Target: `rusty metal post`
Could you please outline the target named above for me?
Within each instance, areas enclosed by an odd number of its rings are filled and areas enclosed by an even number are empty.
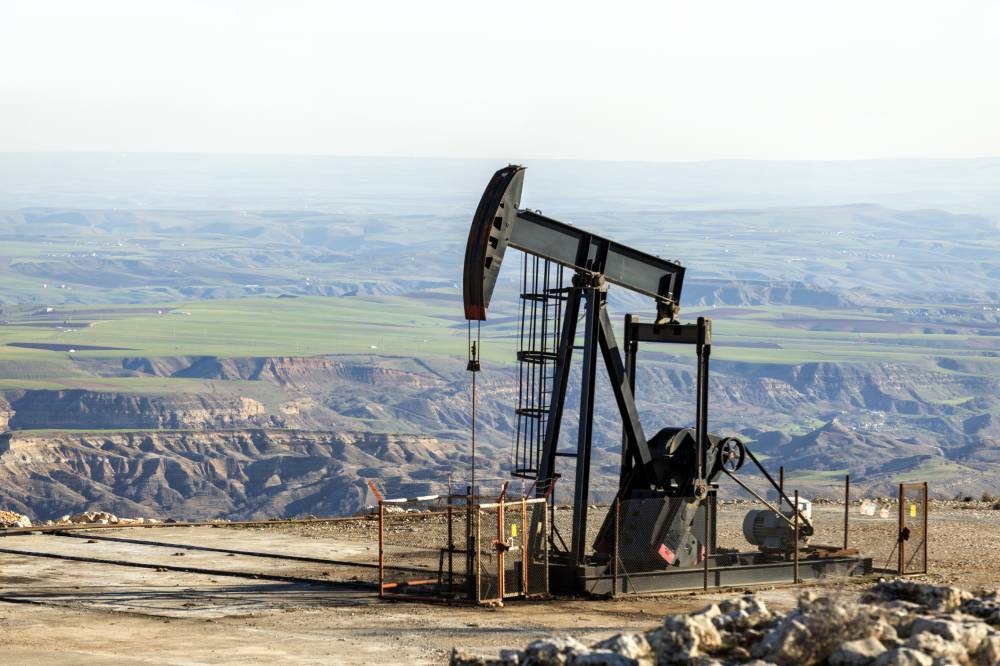
[[[905,560],[904,552],[905,546],[905,541],[903,538],[903,530],[905,526],[904,495],[904,483],[899,483],[898,508],[898,524],[897,541],[898,545],[897,552],[898,556],[897,571],[897,575],[902,576],[904,572]]]
[[[474,526],[473,505],[471,485],[466,487],[466,555],[467,595],[471,601],[478,601],[478,564],[476,552],[477,532],[473,532]],[[478,523],[478,516],[475,521]]]
[[[505,569],[506,549],[504,515],[506,484],[500,498],[497,509],[497,540],[496,544],[497,556],[498,578],[498,594],[501,605],[505,596]]]
[[[384,503],[380,499],[379,504],[379,526],[378,530],[379,550],[378,561],[379,593],[379,597],[382,598],[384,589],[384,524],[385,516]]]
[[[522,492],[521,503],[521,518],[520,551],[522,582],[522,592],[523,596],[527,596],[530,590],[528,573],[529,567],[529,562],[527,550],[527,502],[525,497]]]
[[[448,560],[448,574],[447,593],[450,598],[453,594],[454,579],[453,558],[455,550],[453,528],[453,508],[452,503],[453,499],[452,492],[452,478],[450,473],[448,479],[447,512],[447,538]]]
[[[847,550],[849,546],[849,525],[850,503],[850,476],[848,473],[845,477],[845,501],[844,524],[844,537],[843,546],[844,550]]]
[[[549,591],[549,536],[548,514],[545,504],[549,501],[547,497],[543,497],[543,505],[542,509],[543,521],[543,527],[542,531],[543,537],[540,542],[542,546],[544,554],[543,564],[544,582],[544,588],[546,595]]]
[[[799,581],[799,493],[796,488],[794,496],[795,507],[793,507],[794,511],[794,536],[793,569],[793,581],[796,585]]]
[[[709,555],[708,551],[709,529],[709,508],[708,495],[703,501],[704,515],[704,530],[702,547],[703,567],[703,588],[706,592],[709,587]]]
[[[929,545],[928,522],[929,505],[928,488],[928,484],[925,480],[923,484],[923,536],[924,562],[923,573],[927,575],[929,568]]]
[[[475,549],[474,554],[475,576],[475,582],[476,602],[478,603],[482,601],[481,586],[481,578],[482,566],[480,560],[481,555],[480,551],[481,537],[481,514],[482,510],[480,506],[476,504],[475,509],[475,535],[473,543]]]

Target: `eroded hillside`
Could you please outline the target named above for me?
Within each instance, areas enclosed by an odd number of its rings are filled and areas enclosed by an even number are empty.
[[[373,479],[384,492],[409,496],[443,492],[450,474],[458,487],[468,479],[471,450],[471,378],[457,362],[437,368],[412,358],[368,359],[329,356],[253,358],[188,357],[92,359],[81,365],[98,378],[147,377],[204,381],[208,393],[127,393],[77,389],[7,391],[0,400],[0,413],[7,422],[0,451],[0,502],[45,519],[94,504],[121,514],[166,514],[188,518],[249,518],[354,513],[372,502],[366,481]],[[794,366],[722,362],[711,378],[712,429],[746,437],[755,451],[782,465],[802,489],[831,495],[837,473],[851,472],[856,486],[884,492],[899,477],[931,478],[938,494],[981,492],[1000,480],[1000,427],[994,417],[1000,381],[928,365],[810,363]],[[477,424],[479,479],[496,479],[512,467],[510,447],[517,397],[515,367],[490,364],[478,377]],[[694,377],[689,362],[666,358],[641,365],[636,393],[646,429],[692,424]],[[614,491],[621,431],[606,385],[597,387],[608,399],[600,403],[595,428],[594,499],[607,499]],[[577,392],[572,380],[566,419],[573,424]],[[572,447],[575,435],[571,426],[563,435],[565,448]]]

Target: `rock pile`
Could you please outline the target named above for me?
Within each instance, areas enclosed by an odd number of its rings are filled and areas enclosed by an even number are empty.
[[[5,510],[0,510],[0,528],[11,528],[32,527],[32,522],[28,516],[14,512]]]
[[[159,524],[161,521],[157,519],[138,517],[130,518],[119,517],[112,513],[100,511],[88,511],[72,515],[64,515],[54,521],[45,521],[44,525],[57,525],[90,524],[100,525],[119,524],[123,525],[134,524]]]
[[[498,659],[474,657],[453,649],[450,663],[454,666],[663,666],[672,665],[723,666],[734,664],[793,666],[992,666],[1000,663],[1000,632],[993,625],[1000,623],[1000,597],[997,592],[978,597],[958,588],[935,586],[907,580],[880,581],[859,597],[802,595],[796,608],[787,613],[773,612],[752,595],[711,605],[696,613],[667,616],[660,627],[646,633],[623,633],[589,647],[572,638],[551,638],[535,641],[522,650],[503,650]]]

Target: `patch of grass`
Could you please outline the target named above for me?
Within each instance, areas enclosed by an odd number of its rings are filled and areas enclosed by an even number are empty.
[[[923,461],[912,469],[902,474],[897,478],[897,482],[917,482],[921,481],[940,482],[963,478],[976,476],[979,472],[973,469],[951,461],[931,458]]]
[[[850,473],[848,468],[837,470],[813,470],[803,471],[799,470],[795,471],[793,476],[786,478],[786,487],[791,483],[809,483],[814,484],[820,482],[825,482],[842,481],[845,475]]]
[[[91,321],[91,325],[76,329],[71,325],[58,329],[11,325],[0,327],[0,359],[52,362],[53,357],[66,359],[68,353],[6,347],[7,342],[23,342],[94,345],[126,348],[130,351],[77,351],[76,357],[98,357],[208,355],[225,358],[262,356],[376,353],[380,355],[415,355],[422,356],[457,355],[465,353],[466,328],[440,310],[429,315],[427,308],[399,297],[364,300],[352,297],[311,297],[307,298],[218,300],[163,304],[160,315],[146,307],[134,315],[127,309],[85,308],[61,309],[58,316],[67,321]]]

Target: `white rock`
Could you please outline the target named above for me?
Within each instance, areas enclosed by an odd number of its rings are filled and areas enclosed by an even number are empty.
[[[449,662],[450,666],[518,666],[520,660],[490,659],[471,655],[454,647],[451,653]]]
[[[767,608],[763,602],[755,598],[748,599],[746,611],[750,617],[750,621],[751,625],[757,625],[764,622],[770,621],[773,617],[771,611]]]
[[[572,653],[568,655],[565,662],[566,666],[637,666],[638,662],[634,659],[622,655],[610,650],[593,650],[583,653]],[[651,666],[654,662],[650,660],[643,662],[643,666],[647,665]]]
[[[959,588],[944,586],[938,586],[902,579],[895,579],[891,581],[882,581],[875,586],[874,592],[888,599],[901,599],[917,603],[929,609],[941,612],[949,612],[957,610],[963,602],[972,598],[971,594]]]
[[[671,615],[666,618],[661,628],[649,633],[647,637],[657,656],[657,664],[687,664],[703,654],[703,651],[717,648],[722,645],[722,637],[712,620],[720,614],[719,608],[714,605],[690,616],[680,615]]]
[[[970,599],[964,602],[961,607],[962,612],[981,618],[992,624],[1000,624],[1000,595],[995,591],[981,598]]]
[[[771,622],[773,615],[762,602],[752,597],[747,597],[735,603],[724,602],[719,605],[719,609],[723,614],[714,618],[713,622],[717,628],[727,628],[731,630],[744,630]]]
[[[939,635],[928,632],[913,634],[907,641],[905,645],[927,655],[943,660],[964,664],[968,662],[968,653],[964,646],[957,642],[946,640]]]
[[[574,654],[584,654],[589,652],[588,648],[577,640],[571,637],[562,638],[548,638],[535,641],[528,645],[524,652],[524,658],[521,664],[551,664],[555,665],[566,664],[569,657]]]
[[[984,640],[981,644],[979,649],[974,655],[975,663],[984,666],[994,666],[1000,663],[1000,634],[992,631]]]
[[[618,634],[591,647],[596,651],[611,651],[629,659],[635,664],[646,665],[652,665],[655,661],[653,650],[646,638],[641,634],[629,633],[627,634]]]
[[[749,596],[736,599],[728,599],[724,600],[718,604],[719,609],[722,614],[729,614],[738,611],[746,611],[749,607]]]
[[[524,657],[523,651],[511,649],[500,649],[500,661],[516,665],[521,663]]]
[[[979,622],[964,622],[952,619],[918,617],[911,623],[909,632],[911,637],[922,633],[930,633],[940,636],[947,641],[959,643],[970,653],[975,653],[989,632],[988,626]]]
[[[755,646],[752,654],[756,657],[784,664],[806,663],[813,650],[813,638],[807,626],[802,620],[800,615],[793,615],[767,633],[761,641]]]
[[[886,651],[874,661],[873,666],[934,666],[934,659],[911,648],[903,647],[892,650]]]
[[[829,659],[830,666],[864,666],[871,663],[886,650],[885,646],[873,636],[863,639],[846,642],[835,648]]]

